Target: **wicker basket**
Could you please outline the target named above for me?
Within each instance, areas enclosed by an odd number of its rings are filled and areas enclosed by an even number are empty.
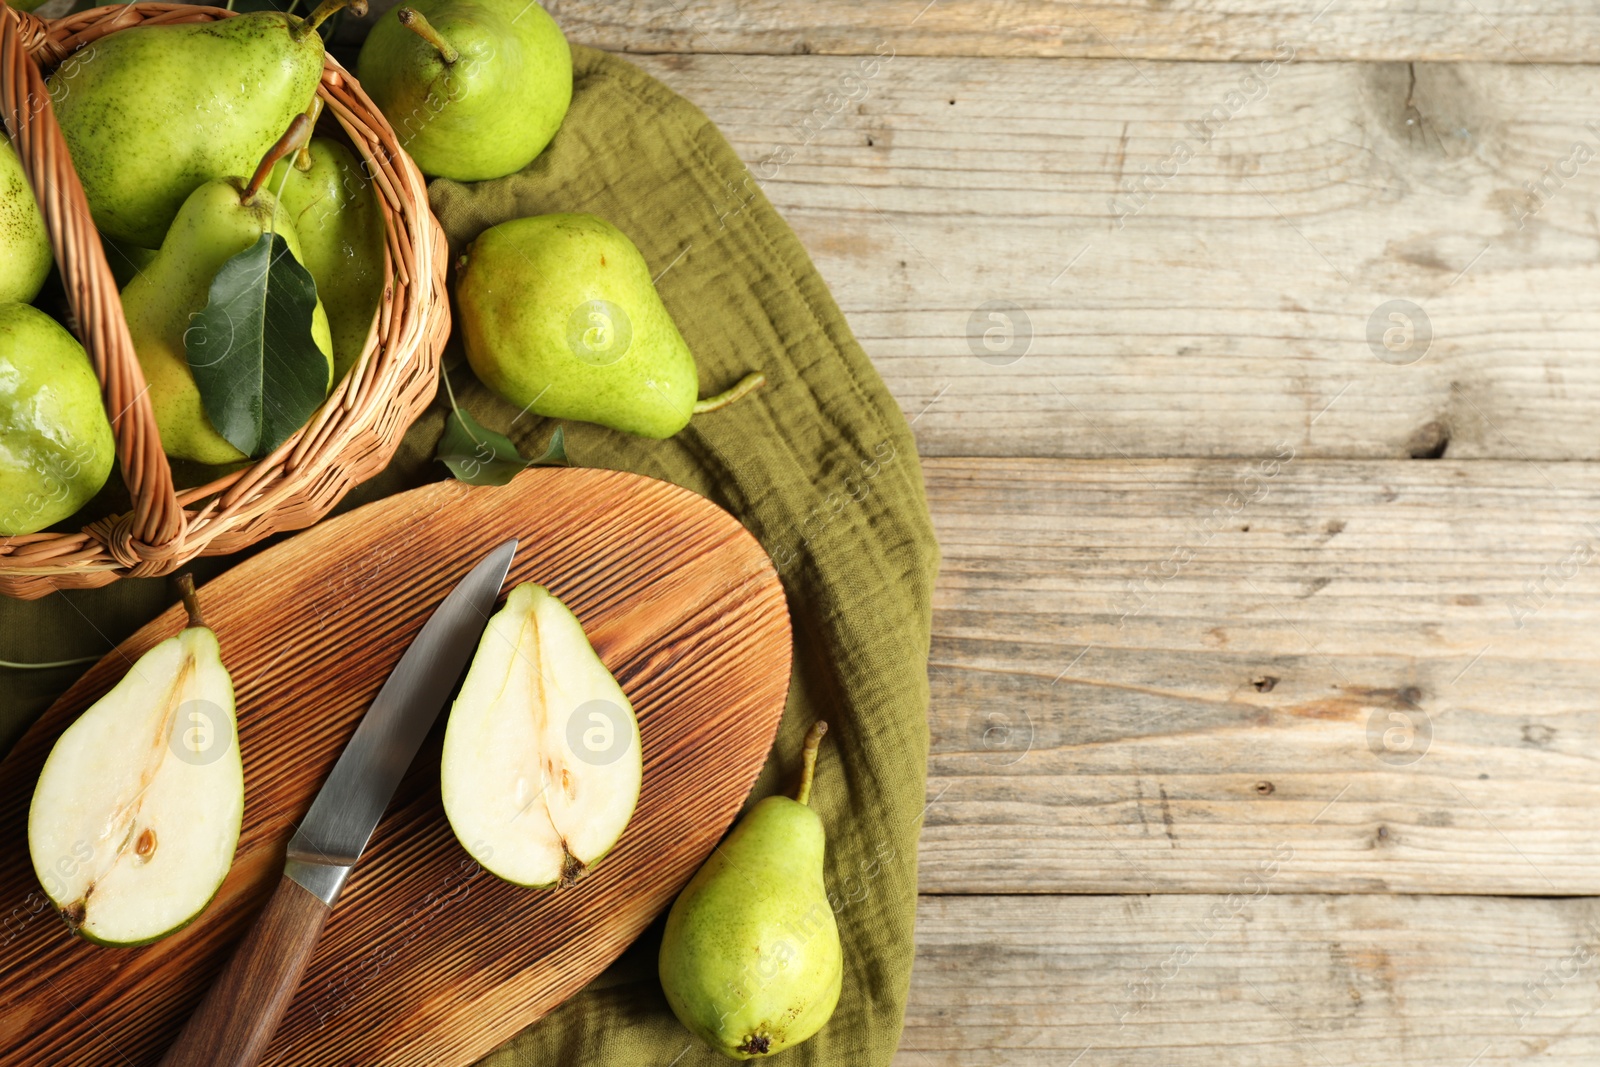
[[[0,6],[0,110],[43,211],[81,341],[93,362],[114,432],[119,466],[134,505],[129,513],[93,522],[79,532],[34,534],[0,539],[0,594],[33,599],[57,589],[99,587],[124,576],[167,575],[195,556],[232,553],[274,533],[306,527],[324,515],[350,488],[385,467],[406,429],[432,399],[436,388],[440,353],[451,327],[445,285],[448,256],[443,232],[429,210],[424,180],[381,113],[339,63],[327,57],[320,85],[324,124],[335,120],[368,164],[387,222],[388,283],[366,351],[308,423],[270,456],[200,487],[176,492],[114,281],[46,91],[43,74],[81,47],[127,27],[217,20],[233,16],[224,9],[162,3],[97,7],[51,22]]]

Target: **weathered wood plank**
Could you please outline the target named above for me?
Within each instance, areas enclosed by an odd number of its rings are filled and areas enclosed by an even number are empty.
[[[1001,898],[924,898],[917,918],[918,955],[898,1067],[1046,1067],[1339,1067],[1378,1064],[1406,1067],[1496,1067],[1527,1063],[1588,1067],[1600,1059],[1600,910],[1594,901],[1445,897],[1282,896],[1271,886],[1256,900],[1206,896]]]
[[[892,42],[901,54],[981,56],[1045,56],[1120,60],[1173,59],[1229,60],[1270,55],[1279,40],[1298,40],[1309,59],[1488,59],[1512,62],[1593,62],[1600,59],[1600,12],[1579,0],[1529,3],[1524,0],[1475,0],[1471,6],[1388,0],[1190,0],[1184,3],[1112,0],[1086,5],[1050,0],[820,0],[801,5],[774,0],[711,0],[682,4],[669,0],[600,3],[594,0],[552,0],[547,5],[572,38],[611,49],[641,52],[702,52],[792,54],[861,54],[881,40]]]
[[[944,557],[936,603],[932,665],[932,753],[919,876],[924,893],[1233,892],[1277,846],[1294,850],[1274,884],[1317,891],[1524,894],[1600,894],[1600,641],[1600,468],[1585,464],[1312,461],[1297,455],[1276,462],[926,461],[931,506]]]
[[[1600,398],[1600,243],[1595,211],[1600,149],[1593,68],[1279,62],[1270,76],[1257,65],[1157,63],[1138,72],[1123,64],[1079,61],[713,56],[640,56],[640,63],[706,109],[752,168],[749,188],[734,174],[721,191],[732,228],[757,181],[799,233],[930,455],[1270,456],[1285,440],[1308,456],[1393,458],[1439,451],[1468,458],[1600,458],[1592,417]],[[1407,320],[1388,317],[1395,299],[1423,308],[1433,337],[1395,354],[1381,342],[1403,343]],[[998,299],[1021,308],[1011,348],[984,305]],[[1522,185],[1545,180],[1538,198]]]

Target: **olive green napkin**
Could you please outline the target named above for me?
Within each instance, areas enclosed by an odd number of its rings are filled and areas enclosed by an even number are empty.
[[[615,223],[638,244],[699,364],[702,394],[721,390],[752,368],[767,373],[768,387],[722,411],[699,416],[670,442],[647,441],[584,424],[564,423],[569,453],[576,464],[631,470],[689,487],[731,511],[760,539],[783,576],[795,629],[795,672],[778,742],[752,797],[791,788],[804,730],[819,716],[831,722],[812,798],[830,837],[825,875],[844,944],[844,988],[837,1013],[818,1037],[781,1058],[789,1064],[888,1064],[897,1045],[913,957],[917,838],[924,801],[930,600],[938,558],[910,429],[855,340],[805,252],[718,131],[697,109],[628,63],[579,46],[574,51],[576,90],[568,119],[551,148],[519,175],[471,186],[437,180],[432,203],[456,250],[497,221],[555,211],[592,212]],[[611,968],[580,994],[482,1061],[488,1067],[564,1064],[681,1066],[727,1062],[690,1037],[668,1010],[654,972],[660,921]],[[102,652],[170,601],[166,583],[149,579],[27,603],[0,600],[0,657],[30,661]],[[458,361],[449,370],[459,400],[488,426],[510,434],[526,455],[539,455],[555,425],[491,397]],[[438,405],[412,429],[388,472],[356,491],[347,507],[446,473],[430,458],[445,416]],[[0,743],[8,747],[23,726],[76,674],[1,671]],[[203,575],[237,561],[203,562]]]

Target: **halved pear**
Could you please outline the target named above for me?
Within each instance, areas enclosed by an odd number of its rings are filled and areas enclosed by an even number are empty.
[[[38,779],[29,814],[29,851],[42,886],[74,932],[93,942],[109,945],[142,945],[174,931],[203,911],[231,867],[241,824],[244,791],[232,685],[215,636],[200,617],[191,581],[182,583],[192,625],[146,652],[111,691],[84,712],[57,740]]]
[[[642,777],[642,753],[637,721],[627,697],[591,647],[578,619],[557,598],[535,583],[516,586],[502,610],[489,621],[461,691],[451,709],[442,756],[442,795],[446,814],[458,839],[479,864],[503,879],[526,886],[572,885],[617,842],[635,810]]]

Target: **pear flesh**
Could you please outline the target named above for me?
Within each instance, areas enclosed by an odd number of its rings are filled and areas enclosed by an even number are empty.
[[[649,267],[635,245],[616,227],[592,215],[558,214],[512,220],[487,229],[468,250],[457,290],[465,354],[479,379],[510,402],[541,415],[582,420],[657,439],[669,437],[687,425],[695,409],[699,378],[693,356],[655,289]]]
[[[641,738],[630,702],[591,646],[578,619],[559,600],[537,584],[524,583],[512,591],[504,607],[489,622],[449,718],[442,757],[441,788],[445,812],[459,841],[482,866],[505,880],[525,886],[571,885],[599,860],[621,836],[636,807],[642,776]]]
[[[79,717],[58,739],[39,777],[29,813],[29,849],[39,881],[75,933],[99,944],[132,945],[149,942],[181,927],[204,909],[230,869],[240,829],[243,807],[243,777],[237,737],[233,688],[212,630],[193,625],[145,653],[114,688]]]
[[[299,238],[288,217],[268,190],[258,190],[250,204],[243,203],[243,187],[236,179],[206,182],[189,195],[156,255],[122,291],[123,308],[146,381],[163,449],[170,456],[215,466],[248,458],[212,426],[187,359],[187,336],[193,316],[206,306],[215,275],[231,257],[256,244],[264,232],[277,231],[297,260],[304,264]],[[328,359],[329,385],[333,377],[332,342],[327,314],[319,298],[310,329],[315,343]]]
[[[811,1037],[831,1018],[842,989],[843,963],[839,933],[823,879],[825,833],[820,819],[807,803],[816,747],[826,725],[818,723],[807,740],[806,773],[798,800],[773,795],[758,802],[690,881],[670,910],[659,955],[659,976],[669,1004],[682,1023],[715,1050],[733,1059],[748,1059],[777,1053]]]
[[[331,139],[312,138],[304,156],[280,162],[266,186],[277,193],[281,207],[291,219],[303,251],[304,264],[313,277],[331,329],[335,380],[342,378],[364,352],[385,285],[385,221],[377,197],[361,165],[349,148]]]
[[[106,236],[150,248],[157,247],[189,194],[204,182],[249,172],[295,116],[309,108],[322,74],[325,47],[316,32],[304,32],[304,21],[279,12],[259,11],[215,22],[133,27],[98,39],[62,63],[47,81],[52,103],[97,226]]]

